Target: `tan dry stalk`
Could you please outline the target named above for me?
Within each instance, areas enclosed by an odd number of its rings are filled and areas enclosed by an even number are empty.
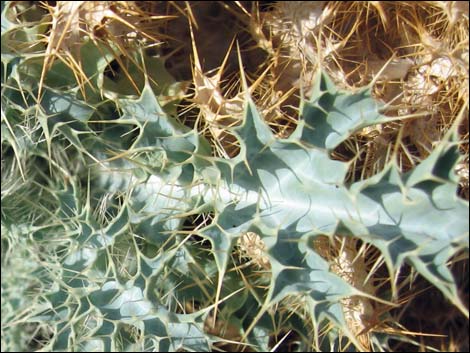
[[[371,263],[375,262],[377,255],[369,250],[363,244],[358,248],[358,240],[351,237],[335,238],[331,241],[329,237],[324,236],[320,236],[314,239],[314,249],[324,258],[330,263],[331,270],[347,282],[362,292],[372,296],[376,296],[377,289],[373,284],[373,279],[370,273],[372,268]],[[375,326],[375,310],[373,305],[371,299],[363,296],[353,296],[342,300],[343,310],[348,328],[357,338],[365,350],[370,350],[371,346],[369,334],[370,329]]]

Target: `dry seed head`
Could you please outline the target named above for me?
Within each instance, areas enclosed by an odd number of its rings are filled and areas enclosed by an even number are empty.
[[[265,253],[266,249],[266,245],[265,244],[259,235],[253,232],[248,232],[243,234],[238,238],[237,243],[240,248],[241,255],[247,258],[260,268],[267,270],[271,270],[271,265],[268,257]]]
[[[371,248],[364,244],[359,246],[357,239],[349,237],[334,237],[333,240],[325,236],[320,236],[315,238],[313,246],[318,253],[329,262],[332,271],[359,290],[372,296],[376,296],[377,288],[372,284],[373,276],[369,273],[379,260],[376,250]],[[374,326],[372,321],[375,319],[375,309],[370,298],[359,296],[353,296],[341,300],[346,321],[349,329],[357,338],[363,349],[370,350],[371,346],[369,334],[370,329]]]

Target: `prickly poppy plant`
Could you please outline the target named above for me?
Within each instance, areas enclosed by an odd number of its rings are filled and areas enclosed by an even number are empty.
[[[277,348],[288,335],[296,350],[377,349],[394,336],[368,329],[374,305],[391,303],[397,294],[397,277],[405,264],[428,280],[462,311],[466,311],[457,294],[455,282],[445,263],[462,249],[468,249],[468,203],[457,196],[457,179],[453,168],[460,159],[454,127],[423,162],[404,174],[393,160],[375,176],[351,183],[346,178],[350,163],[332,159],[332,151],[356,132],[368,126],[388,121],[367,88],[354,93],[339,91],[324,72],[318,72],[311,96],[300,101],[298,125],[290,136],[282,139],[273,133],[247,92],[242,122],[226,130],[237,138],[239,152],[233,157],[214,156],[210,142],[195,128],[184,126],[175,115],[173,102],[163,104],[161,100],[179,85],[165,70],[163,60],[140,53],[134,59],[141,60],[147,71],[136,76],[141,95],[129,95],[122,76],[112,80],[105,74],[116,49],[87,40],[79,46],[80,55],[88,82],[78,85],[69,66],[56,60],[44,75],[41,69],[45,58],[19,49],[17,38],[41,36],[41,26],[28,28],[9,22],[2,4],[2,318],[2,347],[11,350],[27,335],[39,337],[43,351],[210,351],[217,347],[266,351]],[[375,248],[391,280],[389,292],[370,292],[364,285],[344,274],[325,253],[322,244],[333,244],[338,235],[347,243],[353,241]],[[263,259],[258,267],[244,261],[237,254],[254,257],[254,252],[242,244],[249,234]]]

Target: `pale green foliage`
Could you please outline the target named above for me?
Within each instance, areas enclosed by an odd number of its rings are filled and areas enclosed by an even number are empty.
[[[247,95],[243,124],[232,129],[240,144],[240,153],[230,160],[212,156],[210,145],[197,131],[182,125],[175,117],[172,102],[163,105],[162,97],[179,86],[165,71],[162,59],[137,55],[149,72],[136,81],[142,93],[137,97],[130,96],[122,75],[112,81],[104,74],[113,51],[87,40],[80,48],[89,81],[84,92],[75,84],[71,70],[57,60],[48,72],[40,101],[36,98],[42,60],[31,54],[18,54],[9,36],[13,33],[31,35],[32,29],[18,28],[4,20],[5,11],[2,6],[2,351],[36,348],[23,337],[25,324],[43,330],[44,350],[65,351],[172,351],[180,349],[206,351],[225,339],[208,332],[211,310],[218,308],[218,319],[236,329],[255,350],[270,350],[275,344],[269,338],[291,330],[297,333],[299,350],[344,348],[346,337],[356,343],[345,321],[341,300],[354,295],[368,296],[331,271],[328,262],[316,252],[311,242],[319,235],[352,235],[379,248],[391,274],[395,274],[406,261],[438,288],[460,309],[465,310],[457,295],[454,281],[445,263],[460,249],[468,249],[468,204],[456,196],[457,181],[453,169],[459,158],[452,131],[419,166],[404,175],[393,162],[372,178],[350,184],[345,181],[349,163],[332,160],[329,153],[357,130],[386,120],[367,89],[353,94],[338,91],[325,74],[319,74],[310,101],[303,101],[298,127],[287,140],[275,137]],[[250,288],[233,268],[237,264],[232,255],[238,238],[250,230],[260,235],[267,247],[272,276],[257,276]],[[289,312],[271,310],[290,295],[304,298],[304,309]],[[383,335],[374,342],[387,342]]]

